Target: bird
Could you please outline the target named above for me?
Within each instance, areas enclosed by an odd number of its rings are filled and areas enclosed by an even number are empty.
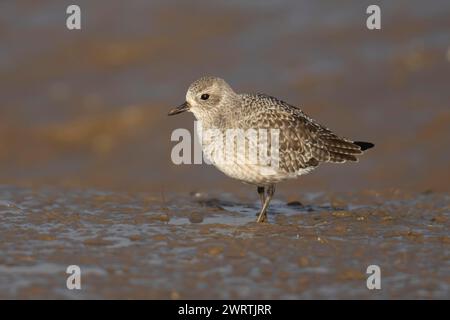
[[[215,133],[203,138],[201,144],[204,154],[214,159],[214,154],[224,156],[224,135],[231,129],[240,132],[253,129],[257,131],[260,138],[264,137],[260,130],[270,130],[270,138],[266,144],[272,155],[276,155],[276,166],[267,161],[258,163],[247,161],[238,161],[242,151],[235,142],[229,149],[239,156],[228,161],[211,160],[212,164],[225,174],[242,182],[256,186],[261,203],[261,209],[255,221],[259,223],[268,222],[267,211],[274,194],[276,184],[285,180],[295,178],[311,172],[322,163],[334,163],[357,162],[360,155],[374,146],[373,142],[355,141],[339,136],[307,115],[301,108],[290,104],[272,96],[261,93],[252,94],[235,92],[229,84],[221,78],[212,76],[204,76],[193,82],[187,90],[185,102],[169,111],[168,115],[171,116],[188,111],[192,113],[201,126],[203,132],[210,131]],[[249,142],[249,147],[253,150],[258,147],[257,143]],[[277,147],[274,151],[270,148],[275,145]],[[259,156],[263,151],[257,151]],[[275,137],[279,139],[270,139]]]

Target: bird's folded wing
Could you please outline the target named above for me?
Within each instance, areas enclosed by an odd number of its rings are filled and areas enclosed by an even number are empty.
[[[254,116],[242,119],[248,123],[246,124],[251,126],[252,122],[255,127],[271,129],[279,129],[279,150],[280,164],[281,168],[287,172],[297,172],[300,170],[311,169],[319,165],[320,162],[331,162],[342,163],[348,161],[358,161],[356,155],[362,154],[361,147],[348,139],[338,136],[329,129],[321,125],[305,114],[302,110],[287,103],[270,96],[258,94],[253,101],[258,103],[258,114],[256,120]]]

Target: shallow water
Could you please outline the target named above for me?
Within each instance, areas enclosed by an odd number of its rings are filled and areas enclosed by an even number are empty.
[[[239,92],[264,92],[301,107],[305,112],[337,133],[352,139],[374,142],[376,146],[356,165],[322,167],[300,183],[291,180],[286,185],[306,191],[346,191],[359,189],[400,187],[415,190],[450,191],[449,150],[442,147],[450,144],[450,71],[450,2],[442,0],[419,1],[413,0],[379,1],[382,11],[382,31],[368,31],[365,25],[367,1],[251,1],[172,1],[110,0],[106,6],[103,2],[78,0],[84,18],[82,31],[69,32],[65,26],[67,1],[43,0],[37,5],[30,1],[4,1],[0,3],[0,87],[0,180],[2,184],[43,185],[47,184],[108,189],[159,191],[163,184],[168,191],[184,192],[198,188],[236,191],[236,183],[210,168],[206,170],[203,166],[174,166],[170,158],[171,150],[175,143],[169,140],[173,129],[184,128],[193,131],[193,116],[188,114],[167,118],[168,109],[184,101],[187,88],[192,81],[207,74],[223,77]]]
[[[251,194],[245,202],[227,194],[217,197],[200,193],[155,195],[143,193],[117,193],[89,189],[23,188],[4,186],[0,188],[0,212],[2,241],[0,245],[0,298],[204,298],[281,298],[286,299],[309,298],[450,298],[450,196],[443,194],[405,194],[397,191],[381,193],[371,191],[345,194],[309,194],[304,197],[312,200],[306,204],[275,200],[269,214],[270,223],[262,225],[254,222],[259,203],[253,201]],[[66,290],[66,267],[73,264],[81,266],[82,290]],[[366,286],[366,268],[373,264],[380,265],[382,276],[382,290],[368,290]]]

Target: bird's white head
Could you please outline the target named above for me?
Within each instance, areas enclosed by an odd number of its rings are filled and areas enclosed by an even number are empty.
[[[233,105],[238,100],[238,96],[228,84],[222,78],[207,76],[209,77],[202,77],[191,84],[188,89],[186,96],[186,102],[169,112],[169,115],[177,114],[186,111],[192,112],[198,120],[203,120],[207,118],[213,118],[215,115],[224,111],[223,109]]]

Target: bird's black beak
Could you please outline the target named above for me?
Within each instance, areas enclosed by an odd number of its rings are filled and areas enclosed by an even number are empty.
[[[178,114],[186,111],[189,110],[190,106],[188,103],[189,102],[184,102],[184,103],[177,107],[171,110],[168,114],[170,116]]]

